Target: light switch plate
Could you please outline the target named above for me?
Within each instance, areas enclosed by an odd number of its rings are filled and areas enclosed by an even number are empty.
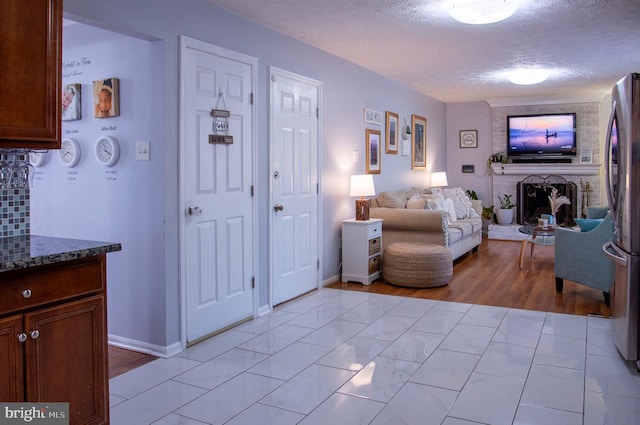
[[[136,142],[135,160],[139,160],[148,161],[150,160],[150,143],[148,142]]]

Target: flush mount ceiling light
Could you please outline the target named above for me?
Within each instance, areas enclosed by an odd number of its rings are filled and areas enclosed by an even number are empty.
[[[448,13],[457,21],[468,24],[488,24],[498,22],[506,19],[511,16],[517,11],[519,4],[517,0],[450,0],[448,7]]]
[[[513,84],[522,85],[531,85],[540,83],[548,78],[549,74],[548,70],[540,69],[518,69],[508,73],[508,78]]]

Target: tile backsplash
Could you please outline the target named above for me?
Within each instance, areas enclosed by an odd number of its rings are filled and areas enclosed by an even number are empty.
[[[2,175],[0,181],[0,238],[5,238],[17,236],[28,236],[30,233],[30,199],[29,178],[27,173],[22,177],[19,171],[23,171],[29,173],[31,170],[28,164],[28,153],[0,149],[0,159]]]
[[[30,229],[29,188],[22,188],[20,189],[0,189],[0,237],[4,238],[9,237],[30,235]]]

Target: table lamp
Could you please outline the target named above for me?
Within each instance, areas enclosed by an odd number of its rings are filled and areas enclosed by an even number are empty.
[[[439,188],[443,187],[448,186],[446,172],[435,172],[431,173],[431,187],[435,188]]]
[[[355,175],[351,176],[350,191],[350,196],[360,197],[361,198],[356,200],[356,205],[355,210],[356,220],[369,220],[369,199],[365,200],[363,196],[375,196],[375,189],[372,175],[364,174],[366,175]]]

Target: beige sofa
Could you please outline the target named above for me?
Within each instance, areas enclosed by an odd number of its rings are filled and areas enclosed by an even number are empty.
[[[460,188],[443,189],[440,194],[445,200],[452,199],[446,203],[447,207],[439,205],[437,201],[429,199],[423,204],[417,199],[436,198],[439,194],[432,194],[430,189],[410,189],[394,192],[381,192],[378,197],[371,200],[370,217],[383,219],[382,228],[382,249],[393,242],[418,242],[436,244],[447,247],[451,252],[454,260],[470,251],[475,252],[482,241],[482,221],[478,212],[472,209],[471,202]],[[455,212],[450,208],[454,203]]]

